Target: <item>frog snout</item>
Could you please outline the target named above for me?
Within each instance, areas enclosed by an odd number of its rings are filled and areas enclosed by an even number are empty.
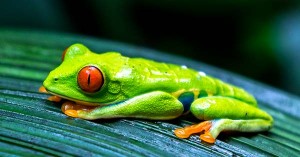
[[[54,76],[54,75],[50,73],[44,81],[43,84],[46,88],[48,87],[49,88],[50,86],[54,86],[53,85],[58,83],[60,79],[58,76]]]
[[[48,76],[44,82],[53,83],[58,83],[60,79],[58,78],[60,77],[50,77]]]

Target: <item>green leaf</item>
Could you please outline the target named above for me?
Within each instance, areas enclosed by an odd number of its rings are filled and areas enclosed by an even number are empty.
[[[102,156],[231,156],[296,156],[300,154],[300,127],[299,123],[300,117],[300,99],[297,97],[240,76],[197,62],[148,49],[82,36],[33,31],[11,30],[1,29],[0,35],[0,156]],[[175,137],[172,131],[175,128],[197,122],[195,118],[185,117],[170,121],[152,121],[133,119],[104,120],[90,121],[67,117],[60,110],[61,104],[47,101],[48,94],[38,93],[38,89],[49,72],[60,63],[62,51],[70,45],[78,42],[83,43],[95,52],[118,51],[127,56],[141,57],[178,64],[182,64],[205,72],[226,81],[244,88],[256,96],[260,106],[274,117],[275,123],[273,128],[268,132],[247,134],[237,133],[229,134],[223,133],[219,136],[215,145],[209,145],[200,141],[196,134],[190,138],[182,140]]]

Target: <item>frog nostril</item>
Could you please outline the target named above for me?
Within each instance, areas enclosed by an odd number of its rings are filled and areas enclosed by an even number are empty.
[[[58,80],[57,76],[56,78],[55,76],[54,81],[57,82]]]

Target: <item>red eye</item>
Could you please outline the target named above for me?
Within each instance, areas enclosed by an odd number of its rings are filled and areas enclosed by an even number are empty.
[[[92,93],[96,92],[100,89],[103,84],[103,76],[100,70],[97,68],[93,66],[86,66],[79,71],[77,79],[78,84],[81,89],[86,92]]]
[[[62,61],[64,61],[64,58],[66,53],[68,49],[67,47],[63,52],[62,55]]]

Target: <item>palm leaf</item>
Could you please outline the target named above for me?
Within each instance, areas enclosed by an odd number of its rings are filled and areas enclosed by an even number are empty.
[[[296,156],[300,154],[300,127],[299,123],[300,117],[300,99],[297,97],[240,76],[194,61],[143,48],[108,41],[73,35],[42,32],[7,30],[1,29],[0,34],[0,151],[0,156],[94,156],[100,155],[105,156],[274,156]],[[201,142],[197,135],[185,140],[179,139],[174,136],[172,130],[178,127],[193,123],[196,119],[185,117],[171,121],[150,121],[134,119],[103,120],[89,121],[67,117],[60,110],[60,104],[47,101],[48,95],[37,92],[48,72],[60,64],[62,50],[70,45],[78,42],[83,43],[95,52],[118,51],[128,56],[143,57],[151,59],[185,65],[203,71],[230,83],[243,87],[257,97],[260,107],[270,113],[274,118],[275,122],[274,126],[269,132],[248,134],[235,133],[231,134],[222,133],[215,145],[209,145]]]

